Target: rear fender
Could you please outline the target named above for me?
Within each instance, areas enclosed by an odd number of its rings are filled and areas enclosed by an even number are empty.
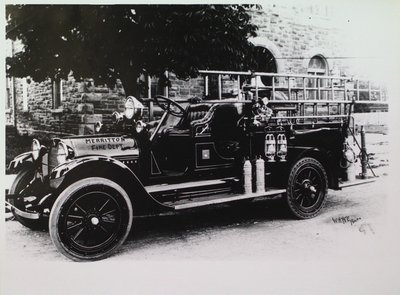
[[[57,195],[68,186],[79,180],[90,177],[103,177],[111,180],[117,183],[126,190],[130,198],[134,208],[135,214],[164,210],[169,208],[156,200],[149,194],[148,194],[143,185],[134,172],[121,162],[112,158],[103,156],[87,156],[78,158],[58,166],[52,170],[50,177],[50,186],[57,191]]]

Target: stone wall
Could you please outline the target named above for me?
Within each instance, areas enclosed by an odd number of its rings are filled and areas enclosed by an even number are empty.
[[[24,109],[23,94],[24,88],[23,83],[23,79],[15,79],[15,90],[17,99],[16,110],[16,125],[19,133],[24,134],[41,133],[59,136],[70,134],[91,134],[94,130],[94,124],[98,121],[110,121],[111,114],[115,111],[122,111],[124,108],[125,95],[121,84],[117,84],[115,87],[111,88],[96,85],[91,78],[82,82],[78,82],[71,76],[68,80],[62,82],[62,98],[60,107],[54,108],[53,91],[53,83],[49,80],[42,82],[31,82],[26,86],[28,103],[28,110]]]
[[[173,74],[169,74],[169,78],[171,82],[171,86],[168,91],[169,97],[174,98],[182,98],[184,99],[197,96],[201,98],[205,98],[205,82],[204,77],[200,77],[187,80],[180,80]],[[228,75],[222,75],[222,95],[226,97],[233,96],[237,95],[237,85],[236,80]],[[218,83],[216,75],[209,75],[209,91],[208,98],[218,99]]]
[[[169,74],[169,78],[171,82],[171,86],[169,89],[169,97],[174,98],[186,98],[195,96],[202,97],[203,97],[204,93],[204,79],[199,78],[195,79],[191,79],[187,80],[188,81],[178,79],[173,73]]]
[[[269,4],[263,5],[263,11],[252,11],[252,22],[258,26],[258,35],[254,43],[265,47],[271,51],[277,60],[278,66],[278,72],[303,74],[307,73],[308,61],[314,56],[318,55],[324,58],[328,65],[329,72],[333,70],[339,75],[346,75],[349,70],[347,64],[340,59],[335,59],[331,57],[345,56],[346,47],[341,46],[345,33],[336,28],[336,24],[333,20],[333,12],[330,12],[328,8],[323,5],[318,8],[310,6],[288,6]]]

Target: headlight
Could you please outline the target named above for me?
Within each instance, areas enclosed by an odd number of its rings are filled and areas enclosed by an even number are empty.
[[[127,119],[132,119],[134,115],[135,111],[134,113],[134,108],[126,108],[125,111],[125,115]]]
[[[131,119],[136,115],[137,115],[141,116],[144,108],[143,104],[134,97],[133,96],[129,96],[126,101],[125,106],[125,110],[124,114],[127,119]]]
[[[111,118],[113,123],[118,123],[123,117],[120,113],[115,111],[115,112],[112,113]]]
[[[39,141],[37,139],[33,139],[32,144],[32,155],[34,160],[37,160],[39,156],[41,146]]]
[[[136,124],[136,132],[138,133],[142,132],[142,131],[146,125],[146,124],[139,120]]]
[[[103,125],[99,120],[95,125],[95,132],[98,133],[99,133]]]
[[[133,99],[129,97],[126,102],[125,105],[125,111],[124,113],[126,118],[128,119],[132,119],[135,113],[135,109]]]
[[[65,163],[68,159],[72,157],[73,152],[72,149],[68,148],[68,147],[65,143],[61,142],[59,142],[57,146],[57,161],[60,165],[61,164]]]

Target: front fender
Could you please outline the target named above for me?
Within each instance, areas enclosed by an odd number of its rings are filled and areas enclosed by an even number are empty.
[[[142,183],[133,171],[123,163],[115,159],[109,157],[97,155],[87,156],[74,159],[58,166],[53,169],[50,175],[50,186],[57,191],[60,192],[70,185],[79,180],[90,177],[103,177],[111,180],[117,183],[126,190],[134,206],[138,209],[140,213],[148,212],[148,210],[153,211],[156,209],[167,209],[169,208],[156,200],[149,194],[147,192]]]
[[[32,165],[34,161],[33,158],[32,152],[26,152],[15,157],[10,163],[7,169],[12,173],[16,173],[17,172],[23,167],[27,165]]]

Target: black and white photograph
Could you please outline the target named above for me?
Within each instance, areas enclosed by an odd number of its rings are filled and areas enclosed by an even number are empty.
[[[268,1],[253,4],[161,2],[32,2],[8,1],[2,5],[2,70],[4,129],[2,146],[3,192],[0,294],[330,294],[400,294],[398,265],[400,240],[397,158],[399,144],[397,123],[399,71],[399,21],[400,3],[396,1]]]

